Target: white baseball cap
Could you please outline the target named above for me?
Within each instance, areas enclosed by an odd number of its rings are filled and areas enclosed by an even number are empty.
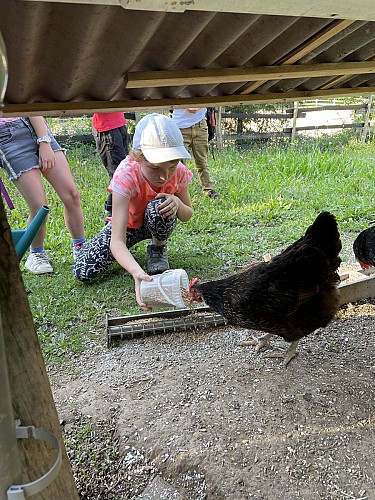
[[[183,138],[180,130],[172,118],[158,113],[152,113],[142,118],[136,126],[133,141],[133,149],[140,149],[147,160],[151,163],[160,163],[185,158],[192,158],[183,144]]]

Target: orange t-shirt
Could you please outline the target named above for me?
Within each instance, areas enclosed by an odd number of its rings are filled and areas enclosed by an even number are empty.
[[[109,193],[115,192],[129,199],[130,201],[128,221],[128,228],[140,228],[143,224],[145,212],[148,203],[155,198],[159,191],[170,194],[176,194],[182,191],[191,181],[193,174],[183,163],[179,163],[174,174],[170,180],[160,188],[158,192],[153,189],[143,175],[140,164],[128,155],[119,165],[116,170],[108,188]]]

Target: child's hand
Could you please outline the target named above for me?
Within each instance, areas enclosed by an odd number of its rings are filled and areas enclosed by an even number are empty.
[[[164,193],[158,193],[155,199],[162,198],[166,198],[164,202],[162,202],[158,207],[159,213],[169,219],[177,217],[177,213],[180,205],[180,200],[175,196],[170,194]]]
[[[136,300],[138,304],[141,308],[142,309],[146,311],[150,311],[153,309],[149,307],[142,301],[141,297],[140,288],[142,280],[147,281],[151,281],[153,280],[152,276],[150,276],[142,271],[133,276],[135,283]]]
[[[39,146],[39,164],[43,172],[47,172],[48,171],[55,166],[55,154],[51,147],[50,143],[46,143],[42,142]]]

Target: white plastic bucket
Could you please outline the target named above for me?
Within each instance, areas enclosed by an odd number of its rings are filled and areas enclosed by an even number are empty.
[[[142,301],[148,306],[152,308],[162,308],[172,306],[181,309],[186,307],[181,294],[181,289],[188,291],[189,281],[186,271],[182,269],[172,269],[157,275],[153,275],[153,281],[142,281],[140,289]]]

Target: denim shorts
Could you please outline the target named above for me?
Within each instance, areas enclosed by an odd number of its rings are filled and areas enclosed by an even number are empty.
[[[20,177],[22,173],[34,168],[40,168],[39,161],[39,147],[37,143],[37,136],[28,118],[21,118],[0,124],[0,166],[6,170],[10,180],[14,180]],[[59,145],[48,128],[48,133],[52,139],[51,144],[53,151],[62,151],[65,153],[66,150]]]

